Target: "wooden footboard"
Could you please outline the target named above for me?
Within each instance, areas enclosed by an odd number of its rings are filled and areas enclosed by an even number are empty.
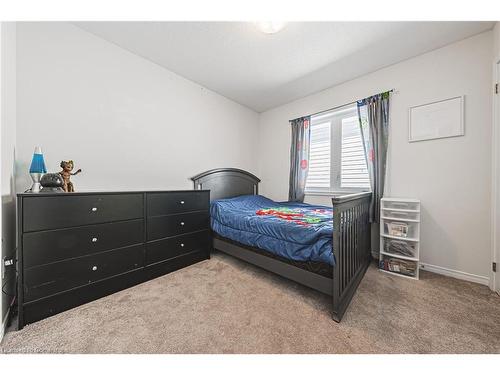
[[[339,323],[347,307],[371,260],[371,230],[369,220],[369,210],[371,195],[370,192],[346,195],[332,199],[333,205],[333,250],[336,262],[333,272],[333,319]]]

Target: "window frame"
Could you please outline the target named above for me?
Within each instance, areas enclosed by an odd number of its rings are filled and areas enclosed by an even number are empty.
[[[340,193],[340,194],[362,192],[367,192],[371,191],[371,187],[357,188],[353,187],[345,188],[341,187],[342,173],[342,120],[351,116],[346,117],[345,114],[351,112],[358,116],[356,104],[350,104],[315,116],[311,116],[311,132],[315,120],[321,123],[330,122],[330,187],[308,187],[306,182],[305,195],[325,196],[329,196]]]

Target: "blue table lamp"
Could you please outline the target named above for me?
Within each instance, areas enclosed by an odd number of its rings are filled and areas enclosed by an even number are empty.
[[[40,180],[43,174],[47,172],[41,147],[37,146],[35,149],[32,160],[29,172],[33,182],[30,192],[35,193],[40,193]]]

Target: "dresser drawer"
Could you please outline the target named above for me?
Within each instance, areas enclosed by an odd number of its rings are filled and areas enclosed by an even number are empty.
[[[148,216],[154,216],[174,214],[184,212],[207,210],[209,209],[209,192],[195,191],[189,191],[185,192],[152,193],[147,193],[147,208]]]
[[[148,217],[147,222],[147,240],[154,240],[183,234],[196,231],[204,230],[208,230],[209,226],[209,212],[194,212],[192,213],[188,213],[173,215],[152,217]]]
[[[142,219],[137,220],[91,225],[74,228],[36,232],[31,232],[23,234],[23,267],[27,268],[63,260],[92,254],[104,251],[136,244],[140,244],[144,242],[144,223]]]
[[[205,251],[209,255],[210,235],[209,231],[203,231],[194,233],[172,237],[167,239],[160,240],[149,243],[146,246],[146,265],[153,264],[195,251]]]
[[[42,197],[44,196],[28,197],[24,198],[23,203],[23,228],[25,232],[32,231],[65,228],[75,226],[141,218],[144,214],[143,209],[143,194],[103,194],[81,195],[62,194],[58,196]]]
[[[144,244],[127,248],[105,252],[93,255],[26,269],[24,272],[24,301],[28,302],[60,292],[84,285],[142,267],[144,258]]]

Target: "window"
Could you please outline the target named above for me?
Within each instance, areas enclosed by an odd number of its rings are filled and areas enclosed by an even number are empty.
[[[309,170],[306,185],[306,193],[315,193],[341,191],[357,191],[370,189],[370,184],[366,162],[365,153],[360,130],[356,105],[351,105],[317,115],[311,117],[310,151]]]

